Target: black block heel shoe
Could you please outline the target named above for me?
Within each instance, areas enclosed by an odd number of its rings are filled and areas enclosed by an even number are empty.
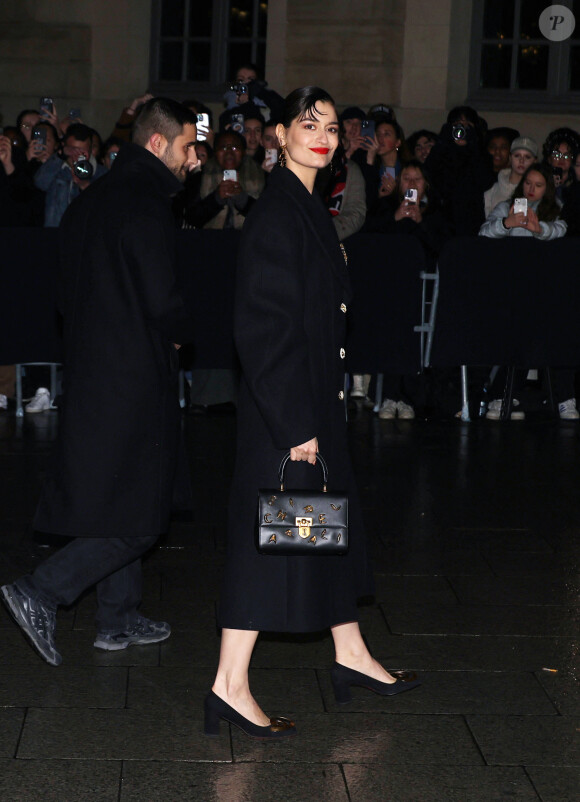
[[[205,698],[204,705],[205,720],[204,731],[206,735],[215,737],[219,735],[220,719],[235,725],[251,738],[263,739],[281,738],[296,735],[297,731],[294,722],[282,717],[270,718],[270,725],[260,726],[251,722],[240,714],[214,693],[210,691]]]
[[[414,673],[401,671],[389,672],[397,678],[395,683],[388,683],[382,682],[335,662],[331,671],[331,679],[337,704],[345,704],[351,701],[352,697],[350,687],[354,685],[366,688],[382,696],[391,696],[410,690],[421,685],[421,681],[417,679]]]

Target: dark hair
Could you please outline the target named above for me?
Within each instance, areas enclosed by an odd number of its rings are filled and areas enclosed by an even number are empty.
[[[413,153],[419,139],[424,137],[433,142],[434,144],[437,140],[437,135],[435,132],[425,129],[421,129],[416,131],[407,138],[407,146],[411,153]]]
[[[537,216],[539,221],[549,222],[557,219],[560,213],[560,207],[556,200],[556,190],[553,178],[551,167],[544,163],[535,162],[527,168],[512,195],[513,198],[524,196],[524,183],[530,172],[534,171],[540,173],[544,178],[546,182],[546,189],[543,197],[540,202],[536,211]]]
[[[185,124],[195,125],[197,121],[196,114],[180,103],[172,99],[161,97],[149,99],[142,107],[135,121],[132,131],[132,141],[144,147],[148,143],[151,136],[156,133],[163,135],[170,145],[182,132]]]
[[[462,116],[468,121],[471,122],[474,127],[478,129],[481,127],[481,119],[475,109],[469,106],[457,106],[450,110],[447,117],[447,123],[452,124],[458,123]]]
[[[403,129],[397,121],[389,117],[376,118],[376,126],[375,130],[378,130],[379,126],[384,124],[392,127],[395,132],[396,138],[400,140],[400,145],[398,151],[398,157],[401,161],[406,162],[410,161],[411,155],[408,150]],[[377,153],[375,160],[375,165],[380,165],[381,161],[380,157]]]
[[[209,107],[204,104],[200,101],[192,98],[182,101],[182,103],[185,107],[195,111],[196,114],[203,113],[208,114],[209,120],[209,127],[213,129],[213,113]]]
[[[573,160],[575,160],[580,150],[580,135],[575,131],[568,127],[561,127],[549,133],[543,145],[543,157],[546,162],[555,148],[560,142],[565,142],[571,149]]]
[[[208,159],[212,158],[214,154],[214,150],[210,144],[207,140],[200,140],[195,143],[196,152],[199,146],[203,146],[207,151]]]
[[[218,147],[222,140],[226,137],[234,137],[237,141],[241,149],[245,152],[247,145],[246,141],[243,135],[236,131],[232,129],[228,129],[228,130],[220,132],[215,138],[213,147],[215,151],[219,149]]]
[[[128,144],[126,140],[124,140],[119,137],[115,136],[111,136],[102,144],[100,156],[103,161],[108,152],[111,147],[116,146],[121,150],[125,146]]]
[[[259,80],[261,79],[261,72],[259,68],[255,63],[249,62],[245,62],[241,64],[236,68],[236,75],[240,69],[246,69],[254,71],[256,74],[256,79]]]
[[[67,129],[64,138],[65,141],[71,137],[79,141],[84,141],[92,140],[93,130],[87,126],[81,123],[73,123]]]
[[[19,130],[23,119],[26,115],[30,114],[34,114],[39,115],[39,111],[35,109],[24,109],[18,114],[16,122],[16,126]]]
[[[315,114],[319,114],[316,103],[329,103],[335,107],[335,102],[328,92],[316,86],[306,86],[294,90],[285,98],[283,110],[280,123],[287,129],[294,120],[302,121],[306,119],[314,119]]]

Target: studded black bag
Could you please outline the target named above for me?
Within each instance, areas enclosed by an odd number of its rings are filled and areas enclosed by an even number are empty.
[[[348,499],[345,493],[328,492],[328,467],[321,454],[317,454],[317,462],[321,465],[323,476],[323,491],[303,490],[286,491],[284,480],[285,469],[290,458],[290,451],[282,459],[279,469],[280,488],[260,490],[258,498],[258,526],[257,549],[262,554],[293,556],[314,555],[344,555],[348,550]]]

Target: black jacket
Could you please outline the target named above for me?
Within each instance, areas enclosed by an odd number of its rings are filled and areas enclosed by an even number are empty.
[[[111,171],[92,186],[68,207],[61,225],[61,306],[64,319],[65,374],[64,379],[65,400],[52,469],[39,505],[35,525],[40,530],[75,536],[142,536],[162,533],[168,524],[179,440],[180,414],[177,395],[177,355],[173,344],[189,341],[191,327],[175,285],[174,268],[175,225],[171,212],[171,198],[182,186],[162,162],[142,147],[131,145],[121,151]]]
[[[344,382],[346,313],[351,293],[348,273],[332,219],[317,193],[311,194],[288,168],[274,167],[268,185],[250,212],[243,228],[239,253],[234,328],[242,372],[238,409],[238,448],[231,495],[227,561],[220,608],[220,626],[283,631],[311,631],[356,618],[356,598],[369,592],[372,585],[366,555],[362,521],[348,455],[344,404],[341,397]],[[351,549],[347,557],[291,558],[261,556],[255,549],[256,506],[258,489],[276,486],[279,461],[286,451],[317,436],[320,450],[328,462],[331,487],[350,491]],[[289,467],[288,486],[321,489],[320,469],[302,462]]]

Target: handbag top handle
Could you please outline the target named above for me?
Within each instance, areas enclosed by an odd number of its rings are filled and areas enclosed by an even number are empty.
[[[327,492],[328,476],[328,469],[326,461],[320,453],[317,453],[317,463],[319,463],[322,469],[323,479],[323,492]],[[282,493],[284,490],[284,477],[285,469],[290,458],[290,451],[288,451],[283,458],[280,464],[278,475],[279,475],[280,487]]]

